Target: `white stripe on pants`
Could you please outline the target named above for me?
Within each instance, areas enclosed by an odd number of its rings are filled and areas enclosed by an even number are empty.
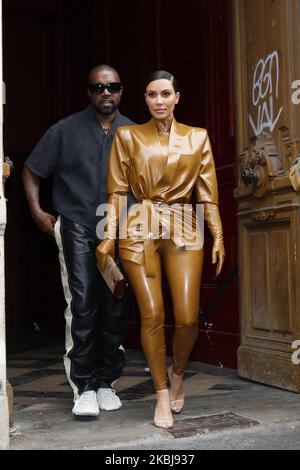
[[[64,356],[64,364],[67,378],[73,390],[74,394],[74,401],[79,397],[78,388],[71,379],[70,371],[71,367],[71,361],[67,356],[73,347],[73,341],[71,331],[72,320],[73,316],[72,317],[71,307],[72,295],[70,291],[68,279],[68,275],[64,256],[63,247],[60,229],[61,220],[59,215],[55,224],[54,229],[56,243],[58,247],[59,253],[59,257],[61,277],[62,284],[67,307],[64,314],[66,323],[65,332],[65,342],[66,352]]]

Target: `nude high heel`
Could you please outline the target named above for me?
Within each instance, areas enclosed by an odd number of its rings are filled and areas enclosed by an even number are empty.
[[[155,426],[160,428],[167,429],[173,428],[174,424],[173,418],[171,412],[170,410],[170,412],[171,416],[168,418],[157,418],[158,408],[156,404],[154,419],[154,424]],[[158,391],[157,393],[159,393]]]
[[[184,395],[182,398],[175,400],[170,400],[171,406],[171,410],[175,412],[176,413],[180,413],[182,410],[184,406]],[[170,385],[170,387],[172,387],[173,379],[173,366],[170,366],[169,370],[168,368],[168,374]]]

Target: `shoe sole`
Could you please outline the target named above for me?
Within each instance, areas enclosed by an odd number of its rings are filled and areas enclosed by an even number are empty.
[[[104,411],[110,412],[111,411],[116,411],[122,408],[123,405],[119,406],[118,408],[108,409],[104,408],[99,405],[99,410]]]
[[[87,412],[87,414],[83,414],[77,413],[72,410],[72,415],[77,418],[96,418],[98,417],[100,412],[99,411],[95,413],[88,414]]]

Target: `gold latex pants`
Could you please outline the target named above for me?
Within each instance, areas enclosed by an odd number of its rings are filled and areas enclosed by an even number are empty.
[[[198,332],[198,322],[200,298],[200,289],[203,260],[203,250],[187,250],[182,247],[177,247],[173,240],[155,240],[155,247],[154,258],[156,270],[154,277],[147,277],[145,266],[123,259],[122,262],[125,272],[132,287],[137,301],[141,316],[141,338],[143,349],[149,365],[156,390],[162,390],[167,388],[166,364],[166,349],[164,327],[165,315],[162,288],[162,279],[161,272],[163,267],[169,284],[172,300],[175,319],[175,329],[173,339],[173,369],[175,374],[182,375],[196,340]]]

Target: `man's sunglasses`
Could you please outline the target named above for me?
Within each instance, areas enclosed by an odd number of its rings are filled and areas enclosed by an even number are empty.
[[[119,93],[122,89],[122,84],[118,82],[109,82],[111,83],[104,84],[100,83],[92,84],[88,84],[88,89],[92,94],[99,95],[103,94],[105,89],[107,89],[110,94],[114,94]]]

